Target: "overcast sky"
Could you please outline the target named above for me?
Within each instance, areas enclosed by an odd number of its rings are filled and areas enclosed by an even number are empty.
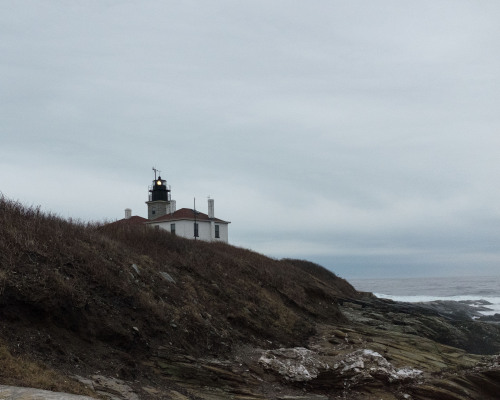
[[[230,221],[230,243],[276,257],[294,257],[314,260],[346,278],[367,277],[500,274],[500,1],[442,0],[212,1],[54,1],[0,0],[0,191],[4,196],[68,218],[103,221],[123,218],[125,208],[130,207],[135,215],[147,216],[146,202],[154,164],[171,187],[178,208],[192,207],[195,196],[198,210],[205,212],[207,195],[215,199],[215,216]]]

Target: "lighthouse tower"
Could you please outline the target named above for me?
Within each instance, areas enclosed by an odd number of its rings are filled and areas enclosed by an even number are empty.
[[[170,189],[167,188],[166,180],[163,180],[160,175],[156,176],[160,171],[153,167],[153,170],[155,174],[155,178],[149,188],[149,199],[146,203],[148,206],[148,219],[150,220],[155,219],[166,214],[169,214],[176,210],[172,210],[172,202],[170,196]]]

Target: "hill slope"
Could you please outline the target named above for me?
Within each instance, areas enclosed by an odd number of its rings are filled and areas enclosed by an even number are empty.
[[[78,372],[99,370],[113,376],[134,378],[143,373],[139,364],[160,346],[168,346],[172,353],[197,357],[227,354],[235,343],[247,343],[263,347],[300,345],[313,334],[318,320],[334,323],[346,321],[335,302],[337,297],[357,297],[357,293],[348,283],[317,266],[296,265],[292,262],[274,260],[250,251],[225,244],[191,241],[145,227],[111,224],[103,226],[70,222],[2,198],[0,202],[0,317],[3,322],[0,328],[0,334],[15,354],[26,355],[65,370]],[[317,277],[319,268],[323,277]]]

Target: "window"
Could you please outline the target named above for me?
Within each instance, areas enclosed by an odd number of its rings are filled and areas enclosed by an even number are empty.
[[[152,210],[152,215],[153,215],[157,212],[155,210]]]
[[[215,225],[215,238],[220,238],[220,234],[219,225]]]
[[[198,223],[194,223],[194,237],[199,237],[198,227]]]
[[[175,223],[171,223],[173,224],[170,224],[170,230],[173,235],[175,235],[176,234]]]

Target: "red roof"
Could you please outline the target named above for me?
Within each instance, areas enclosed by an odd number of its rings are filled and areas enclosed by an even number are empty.
[[[185,220],[195,220],[194,209],[182,208],[173,213],[164,215],[157,218],[153,220],[148,221],[148,223],[153,223],[166,221]],[[208,215],[198,211],[196,211],[196,221],[212,221],[222,223],[229,223],[228,221],[224,221],[220,219],[216,218],[209,218]]]
[[[131,216],[133,217],[121,219],[109,224],[110,225],[115,225],[113,224],[120,225],[138,225],[143,224],[148,221],[148,219],[138,216]]]

